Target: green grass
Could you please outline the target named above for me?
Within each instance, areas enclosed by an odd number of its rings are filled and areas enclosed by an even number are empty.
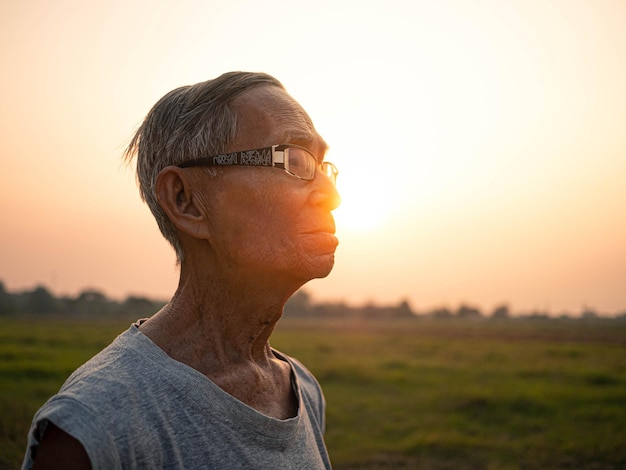
[[[615,321],[520,321],[498,322],[489,321],[425,320],[364,323],[335,320],[322,323],[310,320],[283,319],[272,337],[272,346],[300,359],[321,381],[327,400],[327,445],[336,469],[422,468],[427,469],[550,469],[569,468],[608,469],[626,468],[626,325]],[[0,468],[18,468],[24,451],[26,434],[34,411],[62,384],[68,374],[129,326],[129,320],[92,321],[60,319],[51,321],[0,318]]]

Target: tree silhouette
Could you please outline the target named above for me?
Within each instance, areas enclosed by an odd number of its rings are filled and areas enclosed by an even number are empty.
[[[494,319],[509,319],[510,317],[510,313],[508,305],[501,305],[497,307],[496,307],[493,312],[491,316]]]
[[[58,304],[55,298],[45,287],[40,285],[35,288],[34,290],[27,294],[27,309],[32,313],[42,314],[55,313],[58,311]]]
[[[479,309],[465,305],[461,305],[457,311],[457,316],[460,318],[468,319],[472,318],[477,319],[483,317]]]
[[[293,316],[303,316],[308,315],[312,313],[312,306],[310,296],[308,292],[302,289],[300,289],[294,293],[284,306],[284,315]]]
[[[0,281],[0,315],[8,314],[15,312],[16,308],[15,302],[12,295],[8,293],[5,287],[4,282]]]

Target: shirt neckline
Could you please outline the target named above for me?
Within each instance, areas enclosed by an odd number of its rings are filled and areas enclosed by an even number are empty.
[[[260,434],[266,438],[277,440],[290,439],[295,434],[300,423],[304,408],[303,398],[295,367],[289,357],[272,348],[272,352],[277,358],[286,362],[290,368],[291,384],[298,403],[298,410],[296,416],[285,419],[278,419],[264,414],[246,404],[222,389],[209,378],[190,366],[175,359],[170,356],[137,328],[143,322],[140,320],[132,325],[126,333],[145,359],[157,364],[159,371],[164,375],[159,379],[167,380],[170,386],[176,388],[182,395],[182,399],[190,399],[204,412],[211,413],[215,418],[232,424],[244,432]]]

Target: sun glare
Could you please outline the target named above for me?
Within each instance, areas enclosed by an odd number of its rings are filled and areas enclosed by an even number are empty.
[[[372,176],[361,173],[354,172],[345,174],[337,182],[337,187],[341,197],[341,205],[334,212],[338,232],[366,232],[377,228],[382,225],[388,213],[389,199],[388,193],[381,186],[372,187]]]

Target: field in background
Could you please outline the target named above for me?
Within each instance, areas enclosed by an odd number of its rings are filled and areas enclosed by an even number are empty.
[[[327,445],[336,469],[422,468],[427,469],[501,469],[568,468],[609,469],[626,468],[626,323],[613,320],[574,321],[550,320],[523,321],[399,320],[388,322],[337,320],[322,322],[310,319],[283,319],[273,336],[272,345],[306,364],[322,383],[327,399]],[[0,318],[0,468],[19,468],[25,445],[25,438],[33,413],[59,387],[72,370],[100,350],[131,323],[126,319],[96,320],[61,318],[55,320]]]

